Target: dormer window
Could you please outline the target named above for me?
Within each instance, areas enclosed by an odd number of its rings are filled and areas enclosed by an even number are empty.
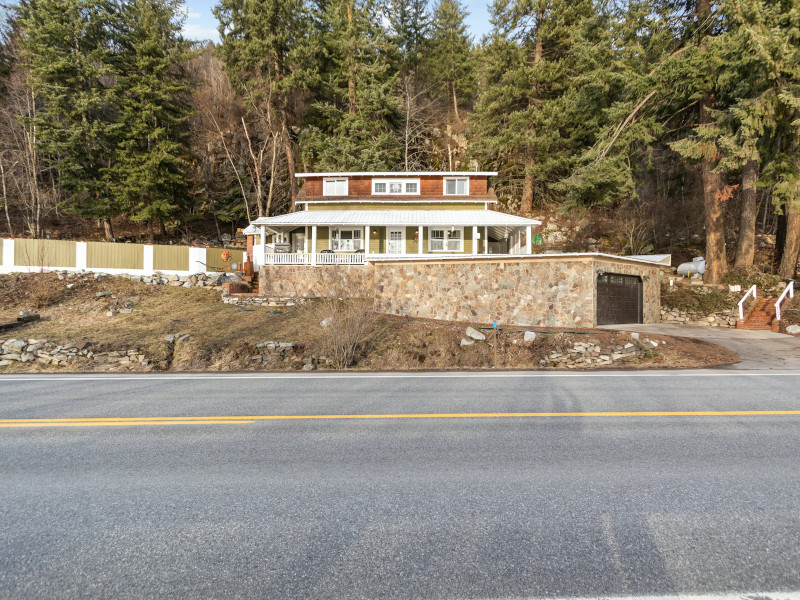
[[[373,195],[420,195],[420,179],[372,179],[372,191]]]
[[[323,196],[348,196],[348,178],[323,178]]]
[[[469,195],[469,178],[465,177],[446,177],[444,180],[444,195],[460,195],[464,196]]]

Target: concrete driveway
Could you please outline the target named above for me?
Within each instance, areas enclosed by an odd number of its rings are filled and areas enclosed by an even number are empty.
[[[699,327],[674,324],[626,324],[601,327],[607,329],[642,332],[698,339],[723,346],[737,353],[742,359],[740,363],[720,368],[733,369],[788,370],[800,369],[800,338],[766,331],[741,330],[725,328]]]

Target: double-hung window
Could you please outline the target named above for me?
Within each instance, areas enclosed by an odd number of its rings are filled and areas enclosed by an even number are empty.
[[[334,229],[332,233],[331,242],[331,249],[334,251],[352,252],[363,249],[362,236],[362,231],[359,229]]]
[[[420,184],[419,179],[372,179],[372,191],[373,195],[419,195],[420,191]]]
[[[348,196],[348,178],[323,178],[323,196]]]
[[[465,177],[461,178],[454,178],[444,178],[444,195],[469,195],[469,178]]]
[[[430,230],[429,247],[429,252],[439,252],[443,251],[452,252],[463,252],[463,228],[458,227],[447,229],[437,229],[433,228]]]

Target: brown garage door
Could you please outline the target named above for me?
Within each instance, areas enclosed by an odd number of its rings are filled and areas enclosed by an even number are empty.
[[[597,285],[597,325],[636,323],[642,323],[642,297],[643,291],[641,278],[636,276],[608,273],[598,274]]]

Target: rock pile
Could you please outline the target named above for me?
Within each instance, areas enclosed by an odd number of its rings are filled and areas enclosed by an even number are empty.
[[[71,343],[60,345],[47,340],[23,339],[0,340],[0,367],[8,366],[15,362],[23,363],[36,362],[41,364],[58,366],[69,365],[77,361],[90,362],[102,365],[112,364],[122,366],[131,365],[148,366],[150,362],[145,355],[140,352],[138,348],[105,352],[96,352],[91,349],[91,343],[87,342]]]
[[[222,299],[223,303],[237,305],[267,306],[272,307],[286,307],[303,304],[308,300],[303,298],[271,298],[255,295],[242,296],[238,295],[233,296],[223,291]]]
[[[624,344],[603,345],[597,340],[590,339],[585,342],[574,342],[571,346],[559,351],[552,351],[547,357],[540,360],[540,365],[544,367],[563,368],[572,369],[590,367],[603,367],[621,363],[636,358],[643,358],[660,346],[659,342],[646,338],[642,341],[632,335],[632,341]]]
[[[318,366],[325,365],[331,365],[332,363],[326,356],[314,357],[303,357],[299,355],[301,348],[296,344],[287,342],[265,341],[257,345],[257,354],[251,357],[251,361],[257,363],[269,366],[278,369],[281,365],[304,371],[311,371],[316,370]]]
[[[119,277],[142,282],[148,285],[168,285],[176,287],[206,287],[222,289],[222,284],[243,281],[235,272],[224,272],[205,274],[204,273],[188,275],[167,274],[157,273],[149,275],[116,274],[112,275],[100,272],[94,273],[83,271],[74,272],[62,271],[55,271],[60,280],[89,277],[96,279],[101,279],[105,277]]]
[[[738,318],[738,310],[736,309],[708,314],[699,312],[682,310],[675,308],[671,308],[661,307],[661,321],[665,323],[671,323],[701,326],[735,328]]]

